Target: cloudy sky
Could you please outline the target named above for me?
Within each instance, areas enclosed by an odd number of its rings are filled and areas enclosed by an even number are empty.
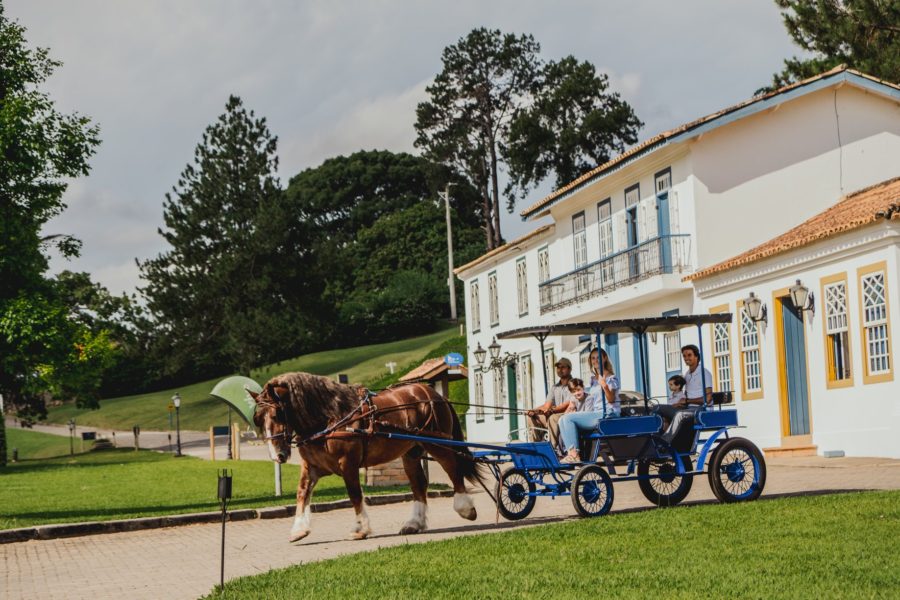
[[[162,199],[191,157],[204,128],[222,114],[228,95],[234,92],[267,121],[279,141],[280,176],[284,185],[293,174],[333,156],[370,148],[413,152],[415,105],[425,98],[424,88],[440,69],[440,51],[478,26],[534,35],[548,60],[572,54],[599,67],[645,123],[641,139],[749,97],[779,69],[784,58],[796,54],[772,0],[732,1],[728,0],[632,1],[481,1],[371,0],[367,2],[263,0],[141,0],[4,0],[7,16],[26,26],[29,44],[49,47],[54,57],[65,62],[46,87],[62,111],[86,114],[101,126],[102,145],[93,160],[91,176],[72,182],[66,196],[68,210],[48,225],[47,233],[72,233],[84,242],[82,257],[74,261],[53,260],[53,269],[85,270],[113,292],[132,292],[140,283],[135,262],[166,250],[157,230],[162,224]],[[507,214],[502,233],[508,239],[535,227]]]

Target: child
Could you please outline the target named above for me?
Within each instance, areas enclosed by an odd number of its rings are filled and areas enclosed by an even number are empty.
[[[668,399],[670,405],[685,401],[686,397],[684,390],[686,383],[686,381],[684,377],[680,375],[674,375],[668,379],[668,386],[671,393]]]
[[[567,387],[572,395],[572,399],[567,402],[565,413],[566,414],[577,412],[585,409],[587,407],[584,406],[587,394],[584,388],[584,382],[580,379],[575,378],[570,380]]]

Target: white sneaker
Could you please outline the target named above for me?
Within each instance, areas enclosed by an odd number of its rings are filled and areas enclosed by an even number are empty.
[[[570,455],[567,455],[561,459],[560,458],[560,463],[567,464],[576,464],[581,462],[580,458],[577,455],[574,457]]]

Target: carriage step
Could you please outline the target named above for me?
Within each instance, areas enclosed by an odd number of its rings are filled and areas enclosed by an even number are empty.
[[[792,456],[796,457],[811,456],[817,456],[817,445],[803,445],[801,446],[777,447],[765,448],[763,449],[764,453],[767,457],[783,457]]]

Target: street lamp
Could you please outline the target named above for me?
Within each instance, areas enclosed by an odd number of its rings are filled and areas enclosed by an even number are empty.
[[[480,367],[483,367],[487,352],[484,348],[482,348],[479,342],[474,354],[477,362]]]
[[[497,341],[495,336],[492,343],[488,348],[492,362],[493,364],[499,357],[501,346]]]
[[[76,427],[76,423],[74,418],[70,418],[67,424],[70,434],[70,455],[74,455],[74,438]]]
[[[812,292],[797,279],[796,284],[789,289],[790,296],[793,304],[801,313],[804,311],[809,311],[814,313],[814,296]]]
[[[180,413],[181,397],[177,392],[171,397],[176,413],[176,452],[175,456],[178,457],[182,456],[180,433]]]

